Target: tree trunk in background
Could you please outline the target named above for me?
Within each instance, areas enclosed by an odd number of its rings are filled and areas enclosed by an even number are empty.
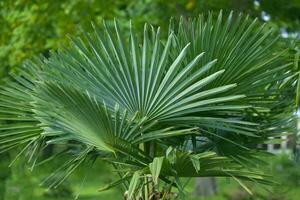
[[[196,182],[193,194],[200,196],[206,196],[204,197],[215,195],[217,192],[217,183],[215,178],[211,177],[200,177],[196,179]]]

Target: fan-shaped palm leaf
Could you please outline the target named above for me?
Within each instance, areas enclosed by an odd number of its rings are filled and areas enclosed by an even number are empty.
[[[255,146],[270,137],[274,137],[291,130],[287,127],[292,121],[291,110],[293,106],[285,96],[295,86],[296,78],[292,64],[288,63],[284,52],[277,51],[274,47],[276,40],[272,35],[272,31],[243,15],[234,18],[232,13],[224,20],[221,12],[216,20],[212,14],[185,22],[182,18],[178,26],[172,21],[167,39],[160,39],[160,30],[146,24],[142,38],[135,34],[132,26],[128,38],[123,35],[116,20],[112,30],[104,23],[103,29],[94,27],[94,33],[86,35],[82,38],[72,39],[71,47],[52,53],[49,59],[41,57],[27,62],[18,75],[14,75],[15,81],[2,88],[0,104],[0,120],[12,121],[1,126],[0,142],[2,151],[24,144],[26,150],[31,152],[31,157],[45,145],[63,143],[67,145],[71,142],[78,145],[78,156],[66,163],[62,168],[68,171],[58,177],[50,187],[59,183],[90,155],[94,157],[102,157],[111,162],[120,174],[120,180],[104,188],[106,189],[121,183],[127,184],[130,196],[140,191],[139,178],[152,174],[154,183],[158,183],[158,178],[172,185],[174,176],[175,184],[180,188],[176,177],[217,176],[229,176],[269,184],[268,177],[256,171],[252,172],[257,167],[252,163],[259,161],[260,152]]]

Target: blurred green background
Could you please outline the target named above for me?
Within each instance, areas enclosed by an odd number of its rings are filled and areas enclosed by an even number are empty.
[[[123,29],[128,29],[130,18],[136,26],[140,28],[147,22],[166,30],[170,17],[193,17],[203,12],[223,10],[225,14],[231,11],[248,13],[253,18],[257,17],[261,22],[268,22],[281,35],[280,44],[294,51],[299,51],[300,23],[300,0],[0,0],[0,84],[4,84],[9,78],[9,73],[17,70],[25,59],[29,59],[38,54],[48,55],[49,51],[68,45],[68,37],[80,35],[83,30],[91,31],[91,21],[100,24],[103,19],[110,20],[117,17]],[[108,200],[122,199],[122,193],[120,189],[116,189],[102,193],[97,192],[98,188],[115,179],[112,170],[104,163],[98,160],[92,168],[79,170],[57,189],[49,191],[40,185],[41,181],[45,178],[49,172],[58,167],[59,159],[41,165],[32,172],[21,158],[8,169],[9,162],[16,154],[18,150],[0,155],[0,200],[30,200],[34,199],[43,200],[59,200],[80,199],[85,200],[104,199]],[[290,150],[284,153],[278,153],[269,160],[270,165],[266,167],[266,171],[272,174],[276,177],[278,184],[270,188],[263,188],[255,185],[250,186],[255,195],[251,196],[241,189],[234,181],[227,179],[217,179],[218,193],[209,197],[202,197],[193,195],[195,180],[187,181],[187,199],[209,199],[213,200],[226,199],[238,200],[243,199],[300,200],[300,164],[297,160],[296,142],[289,146]]]

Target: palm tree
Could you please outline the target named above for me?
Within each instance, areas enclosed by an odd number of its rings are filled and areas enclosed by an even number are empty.
[[[50,58],[38,57],[25,63],[23,68],[13,75],[15,81],[7,83],[1,90],[0,111],[0,119],[7,122],[1,129],[0,137],[1,151],[5,151],[21,145],[23,149],[18,156],[27,156],[33,168],[41,152],[49,144],[62,144],[72,149],[71,159],[64,164],[44,182],[50,188],[58,185],[79,166],[99,158],[103,159],[112,164],[121,178],[99,190],[105,190],[120,184],[125,185],[125,199],[171,199],[176,195],[170,191],[176,187],[180,196],[183,192],[183,185],[180,181],[180,177],[232,177],[247,189],[242,181],[252,181],[264,184],[271,184],[272,180],[260,170],[260,165],[267,153],[256,146],[270,139],[292,131],[291,127],[294,102],[285,95],[295,90],[296,78],[295,67],[288,61],[288,52],[280,50],[276,44],[277,39],[270,28],[241,14],[236,16],[232,13],[224,18],[221,12],[216,19],[213,14],[201,15],[196,19],[171,21],[167,38],[161,38],[160,29],[145,23],[143,34],[136,34],[132,25],[128,34],[121,32],[117,20],[111,28],[104,23],[103,29],[94,26],[94,32],[72,40],[71,47],[52,52]]]

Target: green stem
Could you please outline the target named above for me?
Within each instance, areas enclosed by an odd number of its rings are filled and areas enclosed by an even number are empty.
[[[148,185],[149,185],[146,175],[144,178],[144,184],[145,182],[144,189],[144,199],[147,200],[149,199],[149,190]]]

